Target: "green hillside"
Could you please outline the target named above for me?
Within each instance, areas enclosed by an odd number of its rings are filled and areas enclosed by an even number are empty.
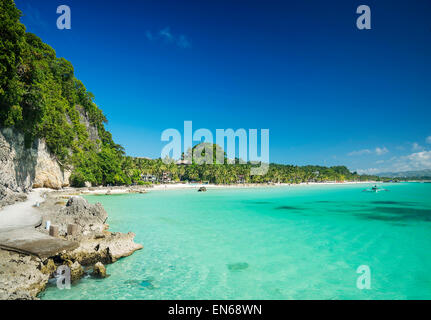
[[[25,134],[25,140],[28,147],[37,138],[44,138],[49,149],[63,166],[76,168],[71,180],[76,184],[80,184],[84,181],[89,181],[96,184],[122,184],[130,182],[121,169],[121,163],[123,156],[123,149],[113,142],[111,134],[105,130],[104,124],[107,120],[103,113],[93,101],[94,96],[85,87],[82,82],[75,77],[72,64],[65,59],[56,57],[56,51],[35,35],[26,31],[25,26],[19,22],[21,14],[12,0],[0,0],[0,125],[4,127],[14,127]],[[96,131],[96,139],[90,137],[88,129],[79,117],[85,119]]]

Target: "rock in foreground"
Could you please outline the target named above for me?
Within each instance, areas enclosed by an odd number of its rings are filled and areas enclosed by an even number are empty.
[[[80,196],[71,196],[68,200],[65,206],[59,209],[58,201],[57,203],[51,205],[51,208],[47,208],[43,205],[44,212],[43,217],[44,221],[50,221],[51,225],[55,225],[59,227],[59,233],[62,237],[67,235],[67,228],[69,224],[75,224],[78,226],[77,233],[83,235],[89,234],[93,232],[102,232],[106,227],[105,223],[107,220],[108,216],[101,203],[91,204],[85,199]]]
[[[107,275],[105,266],[101,263],[99,262],[94,265],[94,266],[92,274],[94,277],[101,278],[105,278],[109,275]]]
[[[99,262],[106,264],[116,262],[118,259],[129,256],[136,251],[142,249],[143,246],[134,242],[135,234],[130,232],[126,234],[122,233],[112,233],[108,231],[104,231],[104,232],[81,239],[79,247],[74,250],[60,255],[61,259],[66,260],[76,261],[82,265],[87,266],[93,265]]]
[[[50,276],[48,271],[45,273],[41,271],[43,265],[40,259],[35,257],[2,250],[0,248],[0,300],[28,300],[35,299],[38,293],[44,290]]]
[[[70,197],[66,203],[63,199],[66,197],[59,193],[54,192],[46,194],[46,200],[39,208],[45,222],[49,220],[53,224],[57,225],[60,231],[58,240],[68,240],[74,242],[75,246],[66,249],[58,253],[54,253],[41,257],[27,253],[21,254],[0,249],[0,300],[37,299],[37,295],[45,289],[49,279],[54,277],[58,267],[64,265],[70,267],[71,283],[80,279],[85,275],[84,267],[93,267],[94,276],[102,278],[107,276],[104,264],[110,264],[123,257],[127,257],[137,250],[142,249],[142,245],[134,243],[135,234],[130,232],[126,234],[122,233],[112,233],[106,230],[108,226],[105,224],[108,216],[101,204],[91,204],[86,200],[79,196]],[[72,223],[78,225],[77,235],[67,235],[67,226]],[[36,230],[45,234],[49,233],[42,224]]]

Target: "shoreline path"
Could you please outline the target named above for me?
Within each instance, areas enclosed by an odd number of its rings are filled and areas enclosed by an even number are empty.
[[[79,245],[75,242],[68,241],[61,239],[52,237],[36,230],[35,227],[39,226],[42,222],[42,216],[34,205],[43,202],[44,198],[41,195],[44,190],[39,189],[28,194],[28,200],[7,206],[0,210],[0,249],[16,252],[29,255],[33,255],[43,259],[53,256],[64,250],[72,250]]]

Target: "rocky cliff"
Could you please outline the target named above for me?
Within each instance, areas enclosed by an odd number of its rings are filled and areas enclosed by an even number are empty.
[[[10,190],[18,192],[27,191],[33,187],[37,188],[42,187],[57,189],[69,185],[70,171],[61,167],[55,157],[49,152],[43,139],[36,139],[33,143],[30,148],[26,148],[24,142],[24,135],[11,128],[0,128],[0,185]]]

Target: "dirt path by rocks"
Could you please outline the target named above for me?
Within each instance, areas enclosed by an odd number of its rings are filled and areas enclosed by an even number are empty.
[[[27,200],[11,205],[7,206],[0,210],[0,232],[4,231],[8,231],[14,229],[18,229],[30,227],[35,227],[39,225],[42,220],[41,215],[37,209],[33,206],[37,203],[41,203],[44,199],[41,193],[45,190],[40,189],[31,192],[27,196]]]

